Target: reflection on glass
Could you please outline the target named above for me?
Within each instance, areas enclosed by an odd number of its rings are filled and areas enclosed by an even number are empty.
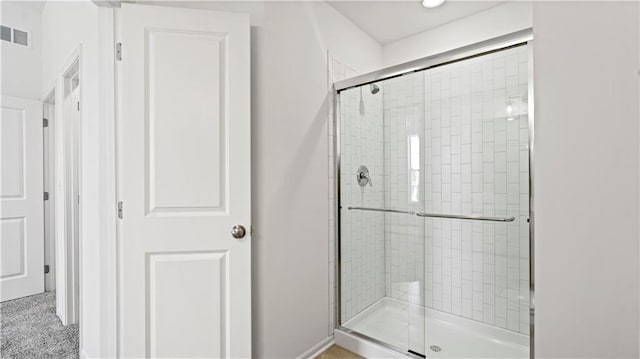
[[[410,189],[410,202],[419,202],[420,178],[420,137],[417,135],[409,135],[408,141],[409,167]]]

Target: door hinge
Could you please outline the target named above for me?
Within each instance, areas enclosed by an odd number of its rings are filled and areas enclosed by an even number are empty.
[[[80,111],[80,103],[78,100],[77,105],[77,111]]]
[[[49,192],[44,192],[44,196],[43,197],[45,201],[49,200]]]
[[[50,266],[48,265],[44,265],[44,273],[47,274],[50,272]]]
[[[49,122],[48,119],[44,118],[43,119],[43,127],[47,127],[49,126]]]
[[[117,214],[119,219],[123,219],[123,202],[121,201],[119,201],[117,205]]]
[[[119,41],[116,45],[115,52],[116,60],[121,61],[122,59],[122,45]]]

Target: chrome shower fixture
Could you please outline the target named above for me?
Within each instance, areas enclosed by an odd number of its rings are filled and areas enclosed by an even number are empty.
[[[372,183],[368,168],[364,165],[360,165],[357,171],[357,176],[356,176],[358,184],[362,187],[366,186],[368,183],[372,188]]]
[[[380,90],[379,86],[374,83],[370,84],[370,91],[373,95],[377,94]]]

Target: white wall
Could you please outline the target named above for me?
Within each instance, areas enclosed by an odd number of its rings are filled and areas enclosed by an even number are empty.
[[[1,62],[1,91],[3,95],[32,99],[41,99],[41,51],[42,45],[40,8],[34,5],[3,1],[1,5],[1,24],[7,26],[31,33],[31,47],[26,47],[2,41],[0,42]]]
[[[110,284],[108,267],[105,262],[111,239],[105,225],[114,212],[108,210],[109,206],[114,206],[113,199],[108,196],[113,192],[107,185],[108,156],[105,150],[107,133],[106,126],[110,123],[102,114],[100,106],[108,103],[99,101],[106,98],[105,93],[101,93],[99,75],[100,45],[104,38],[99,36],[99,30],[111,10],[99,8],[89,1],[78,2],[47,2],[42,11],[43,54],[41,95],[46,95],[56,86],[57,98],[61,99],[60,79],[72,59],[73,53],[80,49],[81,57],[81,114],[82,118],[81,205],[81,261],[80,265],[81,315],[80,321],[81,333],[81,356],[96,357],[109,356],[108,345],[100,347],[108,339],[107,332],[113,328],[113,311],[105,290]]]
[[[383,47],[383,59],[384,67],[395,65],[416,59],[432,55],[506,34],[531,27],[532,21],[532,15],[531,3],[527,1],[516,1],[500,5],[470,16],[388,44]]]
[[[559,357],[637,358],[639,342],[638,245],[639,227],[639,117],[638,60],[639,47],[638,2],[587,2],[558,3],[554,2],[536,2],[534,6],[535,124],[535,236],[536,312],[535,320],[536,358]]]
[[[257,88],[254,99],[253,136],[253,224],[254,228],[253,317],[254,357],[295,357],[327,337],[329,318],[329,306],[327,290],[329,284],[328,257],[328,167],[327,114],[329,102],[327,95],[327,50],[359,72],[367,72],[381,67],[381,46],[325,3],[281,3],[265,2],[265,22],[258,39],[262,42],[258,58],[260,63],[252,81]]]

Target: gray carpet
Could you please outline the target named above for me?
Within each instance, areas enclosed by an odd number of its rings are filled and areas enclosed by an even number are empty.
[[[0,303],[1,325],[0,337],[1,345],[0,358],[78,358],[79,341],[78,336],[78,325],[63,326],[55,311],[55,292],[44,293]]]

